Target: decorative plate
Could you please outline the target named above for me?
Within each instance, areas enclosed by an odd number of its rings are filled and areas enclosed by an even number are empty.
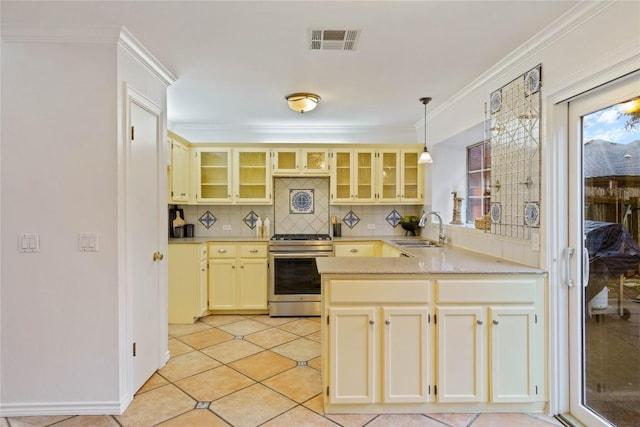
[[[490,209],[491,222],[494,223],[500,223],[501,219],[501,215],[502,211],[501,204],[496,202],[497,203],[492,203],[491,210]]]
[[[490,111],[492,114],[497,112],[500,111],[501,107],[502,98],[501,97],[501,91],[499,90],[497,91],[492,93],[490,99]]]
[[[524,210],[524,222],[526,226],[536,227],[539,226],[539,220],[540,222],[539,213],[539,203],[535,202],[529,202],[525,203]]]
[[[314,189],[307,189],[303,190],[299,189],[290,189],[290,208],[289,210],[291,214],[301,213],[306,214],[314,214]]]
[[[525,93],[527,96],[536,93],[540,88],[540,70],[538,66],[526,73],[525,78]]]

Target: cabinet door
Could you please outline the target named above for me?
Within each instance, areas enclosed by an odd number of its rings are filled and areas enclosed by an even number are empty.
[[[331,181],[331,203],[351,202],[353,197],[352,182],[352,151],[350,150],[343,151],[339,150],[335,150],[333,153],[333,175]]]
[[[376,386],[375,381],[375,364],[377,363],[375,355],[376,344],[375,340],[376,316],[374,307],[365,307],[361,308],[330,308],[329,315],[329,403],[372,403],[376,400],[375,395]]]
[[[235,171],[237,175],[234,181],[234,197],[236,202],[241,203],[271,203],[271,179],[269,158],[269,150],[265,149],[248,149],[236,149],[234,158],[236,167]]]
[[[378,189],[379,195],[379,200],[383,202],[396,202],[400,200],[400,156],[398,150],[381,150],[379,153],[379,185]]]
[[[208,307],[208,261],[205,259],[200,261],[199,280],[199,315],[201,315],[207,311]]]
[[[267,309],[267,259],[240,259],[239,280],[239,304],[238,308],[245,309]]]
[[[486,387],[484,354],[486,353],[485,343],[485,322],[483,308],[478,306],[453,306],[449,307],[437,307],[438,382],[438,402],[481,402],[486,400],[484,395]]]
[[[537,400],[535,381],[537,377],[533,371],[535,350],[534,345],[535,341],[534,336],[535,312],[533,306],[529,307],[493,307],[489,308],[491,343],[491,402],[529,402]]]
[[[231,151],[228,149],[220,149],[200,148],[195,151],[195,157],[197,164],[197,174],[198,189],[196,195],[196,200],[204,202],[229,202],[232,200],[231,193],[231,179],[232,175],[231,158]]]
[[[189,199],[189,194],[188,190],[189,186],[189,148],[185,145],[176,141],[171,141],[171,200],[174,202],[187,202]]]
[[[403,203],[422,203],[423,199],[423,184],[422,165],[418,165],[418,158],[420,153],[416,151],[401,150],[401,180],[401,198]]]
[[[429,345],[429,332],[427,320],[428,312],[426,308],[412,307],[402,307],[394,308],[384,307],[382,311],[384,320],[383,345],[383,401],[391,403],[407,403],[411,402],[424,403],[429,400],[428,387],[428,370],[432,362],[428,349]]]
[[[236,260],[235,259],[219,259],[209,260],[209,310],[232,309],[236,308],[236,302],[237,286],[236,281],[237,277],[236,272]]]
[[[299,149],[272,149],[273,157],[273,174],[298,174],[300,171]]]
[[[368,150],[354,150],[353,158],[354,163],[352,179],[355,182],[351,185],[354,189],[354,202],[361,203],[370,203],[375,202],[375,177],[376,173],[375,166],[375,155],[374,151]]]
[[[302,172],[306,174],[320,175],[329,173],[329,161],[328,150],[324,149],[303,149],[302,152],[303,165]]]

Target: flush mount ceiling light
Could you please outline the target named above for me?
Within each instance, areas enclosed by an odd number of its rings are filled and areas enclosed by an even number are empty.
[[[424,97],[419,99],[421,103],[423,103],[425,107],[424,120],[424,145],[425,143],[424,151],[420,155],[418,161],[419,164],[433,163],[433,160],[429,152],[427,147],[426,124],[426,118],[427,114],[426,109],[427,104],[433,99],[430,97]]]
[[[318,95],[310,93],[295,93],[287,96],[285,98],[287,101],[288,105],[292,110],[304,113],[315,109],[317,105],[321,98]]]

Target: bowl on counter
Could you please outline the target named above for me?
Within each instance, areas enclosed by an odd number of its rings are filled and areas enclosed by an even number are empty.
[[[415,236],[417,235],[416,231],[417,231],[419,227],[418,223],[419,221],[417,217],[404,217],[400,222],[401,227],[406,231],[405,236]]]

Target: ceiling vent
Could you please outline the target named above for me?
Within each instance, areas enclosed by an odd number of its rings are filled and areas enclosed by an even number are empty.
[[[360,30],[356,29],[342,29],[344,30],[328,29],[312,29],[311,32],[310,50],[338,50],[351,51],[355,50],[358,39],[359,38]]]

